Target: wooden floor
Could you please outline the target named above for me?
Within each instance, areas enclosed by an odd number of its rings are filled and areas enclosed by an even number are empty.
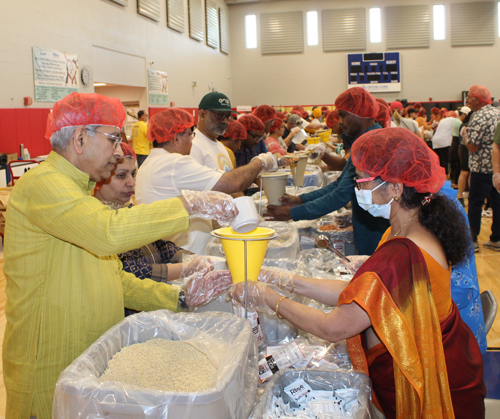
[[[484,249],[481,244],[489,240],[489,236],[491,232],[491,218],[482,218],[482,229],[479,240],[481,250],[476,255],[476,259],[480,289],[482,291],[487,290],[491,290],[494,294],[497,300],[500,304],[500,252]],[[1,353],[6,320],[5,317],[5,305],[6,301],[5,288],[6,281],[3,272],[3,267],[4,263],[3,256],[3,249],[0,242],[0,357]],[[488,348],[500,348],[500,314],[499,312],[488,335]],[[2,380],[0,380],[0,419],[4,419],[6,400],[5,389],[3,383],[3,374],[2,365],[0,362],[0,371],[2,371]]]

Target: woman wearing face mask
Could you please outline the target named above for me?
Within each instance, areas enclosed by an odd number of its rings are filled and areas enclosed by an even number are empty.
[[[437,193],[444,183],[445,175],[437,157],[420,138],[404,128],[390,128],[371,131],[363,135],[353,144],[351,155],[357,170],[356,194],[359,205],[373,215],[390,219],[391,225],[374,254],[360,267],[350,283],[306,278],[283,271],[262,271],[257,283],[248,284],[248,296],[250,304],[260,310],[285,318],[298,328],[333,342],[347,339],[353,367],[368,374],[372,381],[374,402],[387,418],[427,417],[452,418],[484,417],[484,403],[485,391],[482,360],[478,345],[472,333],[462,320],[450,292],[450,266],[464,260],[470,239],[463,216],[452,202]],[[281,294],[268,284],[338,307],[328,314],[295,302]],[[239,284],[230,289],[230,295],[239,302],[244,302],[244,287]]]
[[[169,241],[159,240],[148,245],[118,255],[123,264],[123,269],[134,274],[140,279],[149,278],[158,282],[169,282],[191,276],[195,271],[200,278],[207,273],[213,271],[217,258],[198,256],[189,257],[192,253],[177,246]],[[104,204],[115,210],[134,206],[130,202],[135,190],[135,179],[137,171],[136,155],[132,147],[123,143],[121,145],[124,156],[118,163],[111,177],[98,183],[94,191],[94,196]],[[210,274],[215,275],[220,274],[227,279],[228,274],[218,271]],[[126,315],[131,314],[133,311],[126,309]],[[188,259],[183,265],[183,257]]]

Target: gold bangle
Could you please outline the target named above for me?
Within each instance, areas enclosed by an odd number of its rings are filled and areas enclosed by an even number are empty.
[[[276,315],[278,318],[279,319],[283,319],[283,316],[280,316],[278,312],[279,310],[279,306],[283,299],[287,298],[286,296],[282,296],[278,301],[276,305],[275,311]]]

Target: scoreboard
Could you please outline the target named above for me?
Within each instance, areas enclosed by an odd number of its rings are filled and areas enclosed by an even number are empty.
[[[397,92],[401,91],[400,52],[386,52],[381,53],[348,54],[348,89],[357,86],[362,87],[371,92]]]

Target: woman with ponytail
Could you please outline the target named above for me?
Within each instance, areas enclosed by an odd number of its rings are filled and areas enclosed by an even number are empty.
[[[350,282],[306,278],[290,273],[262,270],[257,283],[248,284],[247,302],[258,310],[272,312],[286,319],[300,329],[334,342],[346,339],[353,368],[369,375],[372,381],[374,402],[387,418],[484,418],[484,401],[486,390],[483,379],[483,365],[479,346],[470,329],[463,321],[451,296],[451,267],[465,260],[471,240],[464,218],[457,206],[438,193],[445,181],[446,176],[437,156],[418,136],[403,128],[387,128],[368,132],[359,137],[352,146],[351,157],[357,173],[355,190],[358,204],[372,215],[389,219],[391,224],[375,253],[363,263]],[[286,298],[268,284],[338,307],[327,314]],[[245,284],[236,284],[228,293],[239,302],[245,302]]]

